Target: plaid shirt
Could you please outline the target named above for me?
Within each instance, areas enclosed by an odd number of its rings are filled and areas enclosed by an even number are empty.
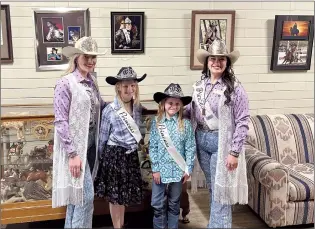
[[[111,105],[109,104],[102,110],[102,116],[99,137],[99,154],[101,154],[110,140],[110,145],[117,145],[125,148],[132,151],[138,149],[138,144],[137,142],[129,131],[126,126],[120,118],[115,112]],[[142,113],[142,105],[138,106],[134,105],[133,108],[133,114],[132,116],[139,128],[140,128],[141,117]],[[118,101],[117,97],[115,97],[114,102],[115,108],[118,109],[121,107]]]

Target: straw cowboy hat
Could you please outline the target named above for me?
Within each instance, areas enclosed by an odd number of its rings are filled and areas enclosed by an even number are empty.
[[[209,56],[224,56],[228,57],[231,61],[232,65],[233,64],[236,62],[240,55],[240,53],[238,50],[234,50],[234,51],[229,53],[224,42],[222,40],[218,39],[217,39],[213,41],[213,42],[208,48],[208,50],[202,49],[197,50],[196,55],[196,56],[198,60],[201,64],[204,64],[205,59]]]
[[[179,84],[177,84],[171,83],[164,91],[164,93],[160,92],[156,92],[153,97],[154,101],[158,103],[164,99],[167,98],[177,98],[181,100],[184,106],[188,105],[192,100],[192,97],[190,96],[184,96],[184,95],[181,88]]]
[[[134,80],[138,82],[140,82],[146,78],[147,74],[144,74],[142,77],[138,78],[137,73],[131,68],[133,67],[122,67],[119,71],[117,75],[118,76],[109,76],[105,78],[106,82],[111,85],[115,85],[117,82],[121,81],[130,80]]]
[[[98,52],[98,47],[97,42],[91,37],[87,37],[85,36],[81,38],[75,43],[75,47],[71,46],[66,46],[68,47],[63,48],[62,52],[64,56],[69,57],[70,57],[76,54],[96,55],[105,55],[106,53],[107,52],[103,53]]]

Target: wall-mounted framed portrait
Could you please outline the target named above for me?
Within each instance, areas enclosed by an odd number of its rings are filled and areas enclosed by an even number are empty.
[[[36,71],[58,71],[65,70],[67,66],[68,60],[65,56],[62,55],[62,49],[67,46],[74,46],[77,40],[84,36],[90,36],[89,8],[39,8],[34,10],[35,35],[36,37],[35,41]]]
[[[234,47],[234,41],[235,19],[235,11],[200,10],[195,10],[197,11],[192,11],[191,28],[191,40],[190,63],[190,70],[200,70],[204,67],[199,63],[195,54],[198,49],[203,49],[207,50],[212,43],[215,39],[220,39],[224,41],[229,52],[233,51]]]
[[[275,15],[274,34],[270,70],[276,71],[287,70],[310,70],[311,61],[314,35],[314,15]]]
[[[125,54],[132,53],[130,54],[139,53],[144,53],[144,45],[145,41],[144,32],[144,24],[145,16],[144,12],[111,12],[111,54],[118,53]]]
[[[10,12],[10,6],[8,5],[1,5],[1,19],[0,28],[1,36],[0,34],[1,40],[1,63],[13,63],[13,56],[12,37],[11,27]]]

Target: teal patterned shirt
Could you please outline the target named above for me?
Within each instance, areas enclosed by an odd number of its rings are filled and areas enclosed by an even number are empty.
[[[160,172],[161,180],[162,183],[166,183],[177,182],[181,181],[184,173],[180,168],[166,149],[161,138],[156,125],[155,117],[152,121],[151,128],[149,149],[149,153],[152,165],[152,172]],[[192,173],[195,157],[196,145],[195,140],[195,136],[190,121],[184,118],[184,130],[180,131],[178,127],[178,116],[177,114],[172,117],[168,119],[164,116],[161,121],[162,123],[164,122],[166,126],[173,143],[177,150],[184,158],[187,164],[189,173],[190,174]]]

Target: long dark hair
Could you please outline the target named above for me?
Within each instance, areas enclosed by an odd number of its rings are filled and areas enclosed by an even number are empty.
[[[236,80],[235,77],[232,67],[231,61],[227,56],[227,61],[226,68],[223,73],[222,76],[222,80],[223,82],[226,86],[227,87],[225,91],[224,90],[224,94],[226,97],[225,105],[230,105],[231,101],[231,94],[233,93],[234,89],[234,84]],[[208,56],[205,60],[202,73],[206,78],[209,77],[210,77],[210,71],[208,67],[208,60],[210,56]]]

